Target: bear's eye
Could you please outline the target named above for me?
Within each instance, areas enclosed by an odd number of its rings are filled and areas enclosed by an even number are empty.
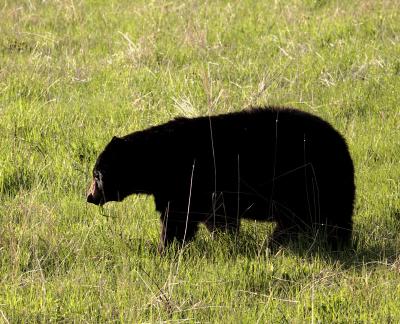
[[[102,173],[101,173],[97,171],[95,171],[93,175],[94,175],[94,180],[99,188],[101,189],[103,186],[103,178]]]
[[[103,178],[102,173],[98,171],[94,171],[93,176],[96,181],[101,182]]]

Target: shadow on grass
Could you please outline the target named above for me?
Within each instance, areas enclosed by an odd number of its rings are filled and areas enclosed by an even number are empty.
[[[365,266],[372,267],[393,264],[399,257],[400,250],[398,240],[394,239],[381,242],[374,242],[367,245],[359,242],[356,237],[350,246],[340,249],[332,249],[321,241],[311,240],[305,238],[301,238],[297,241],[291,241],[281,245],[275,245],[268,242],[268,236],[265,240],[261,240],[250,233],[243,232],[236,236],[232,236],[225,234],[219,234],[214,237],[203,235],[183,248],[183,252],[178,245],[172,245],[162,257],[168,259],[176,258],[181,251],[183,260],[195,257],[200,257],[205,258],[211,261],[219,259],[229,260],[233,261],[239,258],[247,258],[251,259],[266,258],[272,258],[284,255],[294,255],[303,259],[308,262],[312,262],[317,259],[328,264],[338,264],[345,269],[361,266]],[[151,250],[153,255],[159,255],[155,245]]]
[[[333,249],[321,240],[317,240],[302,236],[280,245],[276,244],[271,244],[270,240],[272,235],[273,226],[266,226],[258,224],[247,226],[241,230],[239,234],[235,236],[223,233],[210,234],[207,230],[201,230],[194,240],[183,247],[176,243],[171,246],[161,255],[158,251],[157,240],[141,239],[131,239],[121,238],[127,248],[126,252],[138,255],[145,255],[156,258],[160,257],[165,260],[173,260],[180,256],[183,261],[195,258],[205,258],[211,262],[219,260],[229,260],[234,261],[239,258],[246,258],[253,259],[278,257],[282,255],[292,255],[310,262],[317,259],[330,264],[336,263],[345,268],[364,266],[370,267],[393,264],[399,258],[400,248],[399,238],[397,234],[380,239],[370,239],[365,232],[354,232],[351,245],[340,249]],[[395,222],[400,226],[400,218],[395,217],[400,213],[397,211],[393,214]],[[393,233],[399,233],[395,228]]]

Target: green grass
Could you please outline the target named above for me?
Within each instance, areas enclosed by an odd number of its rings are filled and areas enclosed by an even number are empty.
[[[331,1],[327,0],[255,1],[111,1],[93,0],[27,1],[13,0],[0,3],[0,322],[185,322],[294,322],[394,322],[400,322],[400,7],[397,0]],[[213,238],[203,229],[197,239],[183,250],[160,257],[156,251],[159,221],[151,197],[134,196],[121,203],[111,203],[102,210],[85,203],[85,195],[96,156],[113,135],[121,135],[164,122],[182,114],[192,116],[237,111],[253,105],[277,105],[292,106],[317,114],[332,123],[347,139],[356,167],[357,199],[355,213],[354,249],[340,253],[329,253],[297,244],[271,252],[264,244],[272,229],[272,225],[244,222],[239,239],[222,236]]]

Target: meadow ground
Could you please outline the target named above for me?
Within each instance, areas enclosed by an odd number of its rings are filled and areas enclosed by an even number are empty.
[[[0,322],[186,322],[390,322],[400,322],[400,5],[398,0],[331,1],[327,0],[255,1],[181,1],[75,0],[37,1],[3,0],[0,8]],[[102,209],[85,203],[85,195],[96,156],[113,135],[121,135],[164,122],[178,115],[194,116],[241,110],[249,105],[289,105],[316,114],[332,123],[347,139],[356,167],[357,198],[355,212],[354,248],[339,254],[297,244],[271,252],[265,244],[273,225],[244,222],[238,239],[222,236],[213,239],[204,229],[194,242],[179,252],[160,257],[156,252],[159,224],[152,197],[134,196],[121,203],[112,203]]]

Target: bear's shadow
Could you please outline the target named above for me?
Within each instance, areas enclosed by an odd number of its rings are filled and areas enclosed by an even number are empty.
[[[339,264],[342,268],[347,269],[362,266],[368,266],[368,268],[373,268],[384,264],[388,265],[394,263],[399,254],[399,249],[395,241],[387,242],[384,248],[377,244],[363,247],[354,239],[352,245],[341,250],[334,250],[317,241],[312,242],[305,240],[287,242],[283,245],[274,245],[269,242],[269,236],[262,240],[247,232],[242,232],[235,236],[225,234],[207,235],[200,235],[193,241],[183,247],[174,244],[170,247],[164,253],[160,254],[157,248],[157,242],[141,239],[135,240],[134,244],[140,247],[133,248],[131,252],[145,249],[147,253],[156,258],[160,257],[165,259],[176,260],[177,256],[181,255],[183,261],[191,259],[195,256],[198,255],[211,261],[217,259],[223,254],[225,260],[229,260],[233,261],[238,258],[265,258],[266,254],[270,258],[278,257],[282,255],[294,255],[307,261],[312,262],[316,259],[331,264]]]
[[[380,242],[364,242],[362,233],[358,233],[354,231],[353,240],[351,245],[338,251],[329,248],[319,241],[307,240],[299,240],[287,242],[282,245],[271,244],[270,240],[273,230],[273,225],[264,226],[259,224],[253,225],[246,223],[245,228],[236,235],[217,233],[212,234],[204,228],[200,229],[199,233],[193,241],[183,247],[173,244],[161,255],[158,250],[158,237],[152,238],[123,238],[127,249],[127,253],[146,254],[154,258],[161,258],[173,261],[179,254],[184,261],[198,255],[211,261],[223,255],[224,259],[233,261],[240,257],[255,259],[260,258],[265,258],[266,254],[270,258],[278,257],[282,255],[293,255],[309,262],[317,259],[330,264],[338,264],[345,269],[360,266],[367,266],[372,269],[377,266],[393,264],[398,259],[400,251],[398,241],[394,238],[386,240],[384,245]],[[396,221],[400,224],[400,218],[395,217]],[[397,210],[395,216],[400,215]]]

